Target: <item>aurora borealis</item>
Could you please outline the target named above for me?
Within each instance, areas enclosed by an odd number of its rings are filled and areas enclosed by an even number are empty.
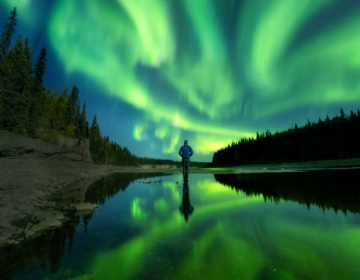
[[[295,122],[302,125],[309,119],[313,121],[338,114],[341,106],[345,112],[359,109],[360,98],[360,1],[350,0],[274,0],[270,1],[258,0],[135,0],[59,0],[55,1],[37,0],[7,0],[0,3],[1,25],[14,6],[18,7],[18,24],[16,36],[28,37],[35,52],[45,45],[49,54],[44,86],[61,91],[76,84],[80,90],[81,102],[86,101],[89,123],[96,113],[102,133],[139,156],[178,159],[177,151],[184,139],[188,139],[195,152],[194,161],[210,161],[214,151],[240,138],[254,136],[257,131],[281,131],[293,126]]]

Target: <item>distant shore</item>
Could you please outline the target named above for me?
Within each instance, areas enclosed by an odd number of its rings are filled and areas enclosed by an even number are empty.
[[[271,170],[275,171],[276,170],[280,171],[282,170],[305,171],[321,169],[344,168],[355,168],[360,167],[360,158],[354,158],[352,159],[346,159],[324,160],[313,161],[295,162],[273,163],[236,166],[213,167],[212,169],[216,169],[220,170],[222,169],[231,171],[232,170],[251,170],[255,171],[256,170],[263,171],[267,170],[271,171]]]

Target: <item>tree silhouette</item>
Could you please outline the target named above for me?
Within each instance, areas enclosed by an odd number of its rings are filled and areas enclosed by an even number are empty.
[[[4,31],[2,34],[0,44],[0,59],[2,59],[6,56],[10,46],[12,37],[15,33],[15,27],[17,24],[17,9],[15,6],[9,17],[7,22],[4,27]]]
[[[256,139],[250,138],[248,139],[244,138],[239,141],[219,150],[214,153],[212,163],[216,165],[234,165],[264,163],[270,163],[298,161],[319,160],[353,158],[360,157],[360,149],[357,148],[360,141],[360,114],[351,113],[347,117],[342,109],[340,111],[340,117],[337,116],[331,119],[327,116],[324,122],[320,119],[317,123],[308,121],[303,127],[298,127],[295,123],[295,127],[279,133],[272,134],[268,131],[256,134]]]

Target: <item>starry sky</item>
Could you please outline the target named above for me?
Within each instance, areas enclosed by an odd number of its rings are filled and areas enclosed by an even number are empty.
[[[360,107],[360,0],[142,0],[2,0],[0,4],[0,24],[3,26],[13,7],[18,7],[18,23],[16,37],[21,34],[23,38],[29,38],[35,62],[42,47],[46,47],[48,55],[47,69],[44,83],[46,88],[55,88],[61,92],[67,88],[71,90],[74,83],[79,88],[81,103],[86,102],[89,124],[96,113],[102,134],[139,156],[179,160],[178,151],[184,140],[188,140],[194,151],[193,161],[211,161],[214,151],[244,137],[252,137],[268,129],[272,132],[287,130],[295,124],[304,125],[308,120],[317,122],[318,118],[332,117],[339,114],[341,107],[347,113]]]

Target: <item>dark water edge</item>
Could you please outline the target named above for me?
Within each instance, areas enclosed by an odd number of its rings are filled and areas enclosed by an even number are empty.
[[[96,203],[100,205],[103,205],[107,199],[112,197],[119,192],[125,191],[128,186],[132,183],[137,180],[145,179],[160,176],[166,176],[171,174],[155,173],[117,173],[103,178],[89,186],[86,193],[85,198],[85,202]]]
[[[41,235],[32,239],[26,239],[19,244],[0,247],[0,280],[10,280],[15,278],[18,273],[31,273],[35,267],[40,266],[44,271],[48,271],[53,274],[59,270],[62,256],[65,252],[71,252],[73,240],[75,232],[75,228],[81,224],[85,232],[87,229],[87,225],[91,219],[93,212],[79,216],[74,213],[69,212],[63,225],[59,228],[53,229],[45,232]],[[103,178],[88,187],[85,199],[85,202],[97,203],[103,205],[107,199],[111,197],[120,191],[125,191],[128,186],[134,181],[159,176],[161,173],[117,173]],[[73,276],[84,273],[80,268],[79,271],[74,271],[68,276]]]
[[[240,191],[250,196],[255,195],[263,195],[265,201],[268,200],[278,202],[282,199],[286,201],[288,200],[307,205],[307,207],[316,206],[324,209],[332,209],[336,212],[338,211],[356,213],[360,213],[360,169],[334,169],[330,170],[322,170],[302,172],[266,173],[234,174],[214,174],[216,181],[237,191]]]

